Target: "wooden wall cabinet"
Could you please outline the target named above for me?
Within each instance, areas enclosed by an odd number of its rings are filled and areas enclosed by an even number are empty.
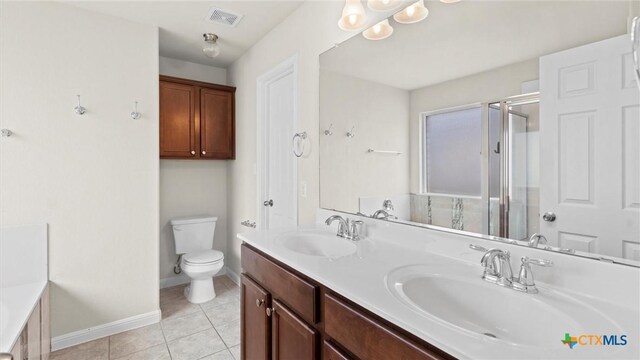
[[[160,157],[168,159],[220,159],[224,160],[235,159],[235,88],[231,87],[165,76],[160,76]]]
[[[317,359],[332,360],[371,359],[389,360],[402,359],[454,359],[450,355],[412,335],[333,292],[322,284],[317,284],[291,268],[273,259],[244,243],[240,251],[243,271],[241,284],[241,358],[247,360],[313,360]]]

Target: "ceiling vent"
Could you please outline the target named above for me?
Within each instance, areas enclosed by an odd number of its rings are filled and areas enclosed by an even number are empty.
[[[232,27],[236,27],[237,25],[243,17],[243,15],[234,13],[224,10],[217,8],[211,8],[206,18],[205,19],[210,22],[213,23],[221,24]]]

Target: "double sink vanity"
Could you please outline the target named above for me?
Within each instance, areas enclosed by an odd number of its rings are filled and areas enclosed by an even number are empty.
[[[245,359],[368,359],[527,358],[564,359],[639,358],[639,334],[640,272],[635,268],[492,241],[487,238],[469,236],[398,224],[358,216],[360,239],[351,241],[348,229],[326,226],[324,220],[336,214],[320,209],[316,227],[257,231],[238,235],[242,241],[242,348]],[[566,333],[576,336],[586,334],[626,336],[626,346],[581,346],[570,348],[562,342]],[[515,270],[509,279],[505,276],[508,254],[514,259],[529,259],[520,271]],[[520,286],[520,276],[526,276],[530,286]],[[530,269],[528,262],[535,262],[546,266]]]

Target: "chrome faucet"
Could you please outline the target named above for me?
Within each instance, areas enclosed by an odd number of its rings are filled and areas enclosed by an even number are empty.
[[[375,211],[371,217],[375,219],[380,219],[387,220],[387,219],[392,216],[385,210],[383,209]]]
[[[361,227],[364,223],[361,221],[352,221],[347,218],[346,219],[341,216],[337,215],[333,215],[326,219],[325,223],[327,226],[331,225],[335,221],[339,221],[337,236],[342,237],[349,240],[356,241],[360,240]]]
[[[484,253],[481,259],[481,263],[484,268],[482,279],[491,283],[510,288],[518,291],[535,294],[539,292],[535,285],[532,271],[530,265],[535,265],[549,267],[553,265],[553,261],[542,259],[534,259],[523,256],[521,259],[521,266],[517,277],[513,276],[510,260],[510,253],[499,249],[487,249],[476,245],[470,244],[470,248]]]
[[[545,236],[541,234],[537,233],[534,233],[530,238],[527,244],[531,247],[537,248],[539,244],[546,244],[547,240]]]

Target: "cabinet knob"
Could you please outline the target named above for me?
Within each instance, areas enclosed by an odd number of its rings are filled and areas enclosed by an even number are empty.
[[[206,151],[203,150],[201,153],[203,154],[201,155],[206,155]]]
[[[262,299],[256,299],[256,305],[257,307],[261,307],[261,306],[264,302],[264,300]]]
[[[193,150],[191,151],[191,155],[195,155],[196,152]]]
[[[276,309],[274,308],[266,308],[266,312],[267,316],[271,316],[275,313]]]

